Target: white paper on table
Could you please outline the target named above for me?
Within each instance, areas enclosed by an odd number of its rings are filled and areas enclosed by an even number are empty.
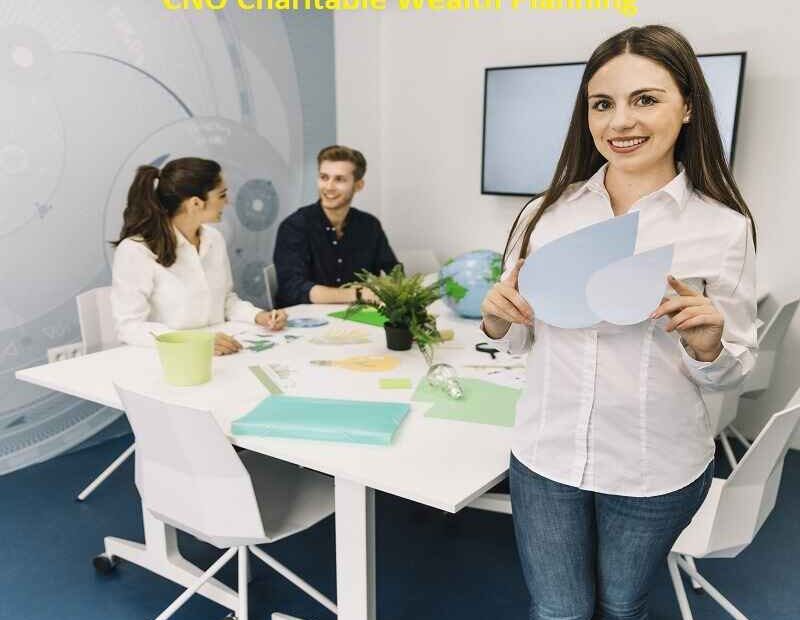
[[[659,305],[664,294],[667,283],[666,278],[670,272],[674,250],[673,244],[644,252],[617,261],[598,270],[590,277],[586,287],[586,299],[591,310],[602,320],[619,325],[631,325],[646,320]]]
[[[617,261],[632,256],[634,252],[638,227],[638,210],[625,215],[612,218],[578,230],[546,244],[528,257],[519,274],[518,287],[521,294],[531,305],[537,318],[553,326],[565,328],[590,327],[601,320],[587,303],[586,290],[588,281],[595,272]]]

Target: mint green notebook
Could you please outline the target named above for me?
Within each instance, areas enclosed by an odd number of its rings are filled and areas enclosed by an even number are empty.
[[[515,422],[516,406],[521,390],[495,384],[484,380],[460,377],[459,381],[464,392],[464,398],[460,400],[453,400],[441,390],[430,386],[425,379],[420,381],[412,398],[414,402],[429,402],[434,405],[425,413],[425,417],[440,418],[509,427],[513,427]]]
[[[390,445],[395,432],[411,408],[409,403],[355,401],[299,397],[280,394],[274,394],[266,398],[251,411],[232,423],[232,434],[322,440],[365,444]]]
[[[384,325],[388,320],[381,312],[376,309],[371,307],[367,307],[359,310],[353,313],[349,316],[345,316],[346,311],[338,311],[330,313],[328,316],[367,324],[380,327]]]

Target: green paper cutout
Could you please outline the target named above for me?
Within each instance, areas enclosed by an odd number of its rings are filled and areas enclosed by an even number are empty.
[[[380,327],[384,325],[388,319],[376,309],[371,307],[367,307],[356,311],[347,316],[346,317],[346,310],[329,313],[329,316]]]
[[[425,413],[426,417],[447,419],[509,427],[514,427],[516,406],[521,390],[502,386],[478,379],[459,377],[464,394],[463,399],[456,400],[451,398],[441,390],[430,386],[425,379],[421,380],[412,398],[415,402],[432,402],[433,406]]]
[[[379,381],[379,387],[382,389],[412,389],[412,382],[410,378],[380,378]]]

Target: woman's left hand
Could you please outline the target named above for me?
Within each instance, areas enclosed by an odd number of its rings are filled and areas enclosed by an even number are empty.
[[[283,310],[274,310],[270,311],[262,311],[257,314],[254,321],[259,325],[271,330],[276,331],[283,329],[285,327],[287,320],[287,313]]]
[[[695,353],[697,360],[706,362],[715,360],[723,348],[721,341],[724,324],[724,316],[714,307],[711,300],[672,276],[668,276],[667,283],[679,294],[674,297],[664,298],[659,306],[651,315],[652,320],[668,314],[670,318],[664,331],[670,332],[676,329]]]

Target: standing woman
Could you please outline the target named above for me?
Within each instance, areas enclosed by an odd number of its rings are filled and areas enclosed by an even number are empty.
[[[531,596],[530,620],[647,619],[647,594],[656,571],[703,501],[713,478],[714,433],[698,388],[721,389],[738,384],[753,366],[756,355],[754,233],[750,214],[726,163],[708,88],[692,48],[680,33],[661,25],[627,29],[601,44],[593,53],[584,72],[563,150],[548,191],[521,211],[506,243],[504,278],[490,290],[483,302],[483,330],[514,352],[529,350],[526,389],[519,402],[510,471],[514,527],[525,579]],[[621,327],[603,322],[586,329],[562,329],[543,324],[517,290],[517,276],[526,256],[557,237],[633,210],[640,211],[636,253],[674,243],[672,273],[665,285],[670,291],[648,321]]]
[[[226,186],[218,163],[200,158],[180,158],[168,162],[162,170],[152,166],[140,166],[129,191],[119,240],[113,243],[116,247],[113,266],[111,302],[114,321],[119,339],[127,344],[154,345],[153,335],[170,330],[200,328],[230,320],[252,323],[276,330],[286,325],[285,311],[264,311],[239,298],[234,291],[230,265],[224,238],[220,232],[206,224],[219,222],[228,199]],[[241,343],[223,333],[216,333],[214,351],[217,356],[241,350]]]

